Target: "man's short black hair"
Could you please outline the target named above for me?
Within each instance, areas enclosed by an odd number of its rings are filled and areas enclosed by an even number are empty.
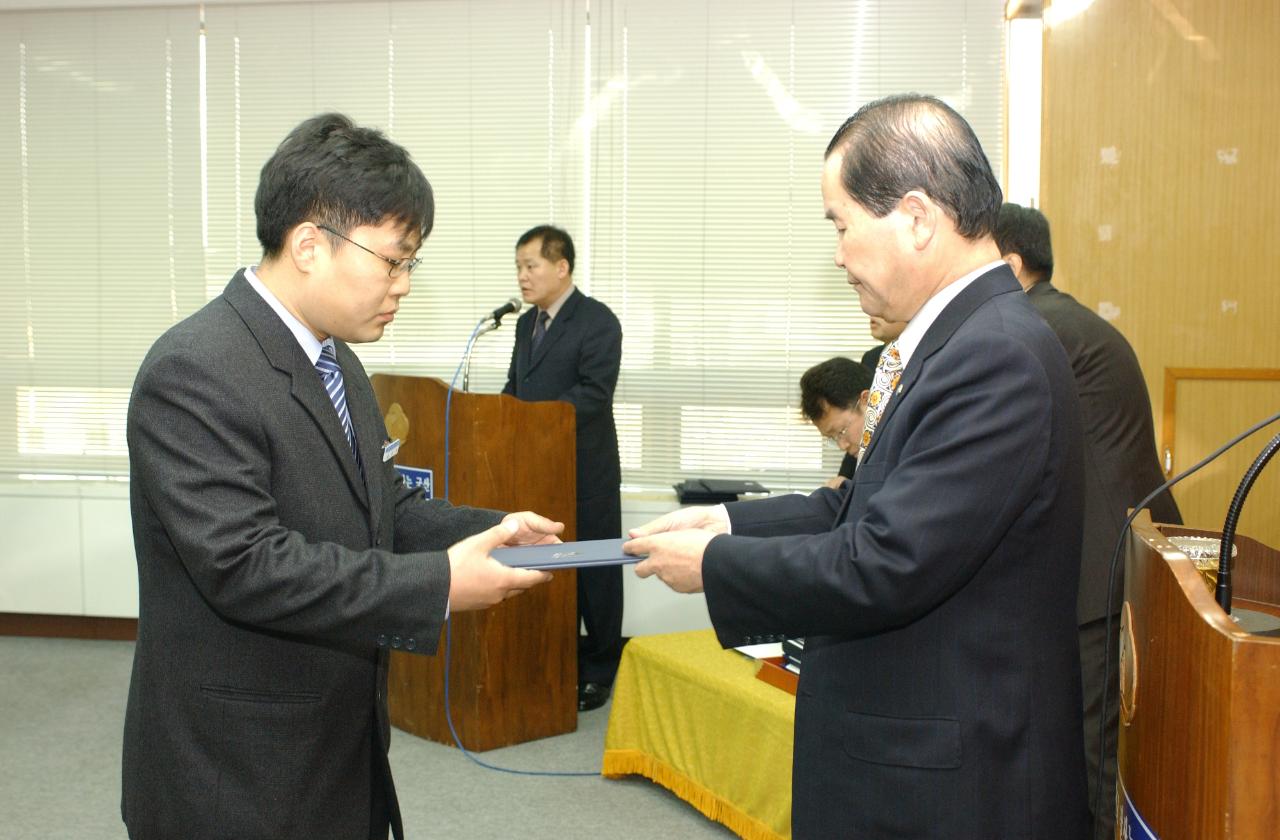
[[[862,107],[838,129],[827,147],[824,159],[838,151],[844,154],[841,169],[841,182],[846,192],[874,217],[885,217],[910,190],[921,190],[946,211],[961,236],[971,240],[992,233],[1002,198],[1000,186],[974,132],[962,116],[937,98],[916,94],[903,94],[874,101]]]
[[[425,239],[433,226],[434,204],[430,185],[407,151],[375,129],[359,127],[343,114],[327,113],[303,121],[284,139],[262,169],[255,199],[258,237],[267,258],[278,255],[284,247],[286,234],[300,223],[310,221],[328,226],[343,234],[361,225],[377,225],[393,219]]]
[[[806,370],[800,380],[802,414],[809,422],[817,424],[829,406],[835,410],[856,408],[861,393],[872,386],[872,372],[861,363],[845,357],[833,357]]]
[[[1024,266],[1035,278],[1037,282],[1051,281],[1054,267],[1050,229],[1047,219],[1039,210],[1005,202],[1000,210],[995,231],[995,239],[1002,255],[1017,253],[1021,258]]]
[[[540,256],[553,263],[563,259],[567,262],[570,276],[573,272],[575,260],[575,249],[570,235],[563,229],[550,225],[539,225],[527,231],[521,235],[516,244],[517,250],[535,240],[541,240]]]

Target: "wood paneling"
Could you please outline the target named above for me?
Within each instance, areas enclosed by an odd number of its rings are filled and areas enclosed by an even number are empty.
[[[134,641],[137,636],[137,619],[81,616],[14,613],[0,613],[0,635],[39,637],[54,637]]]
[[[1160,450],[1168,476],[1185,470],[1222,445],[1226,440],[1280,409],[1280,368],[1238,369],[1173,368],[1166,370]],[[1257,431],[1174,489],[1188,525],[1222,530],[1229,505],[1243,477],[1266,443],[1280,431],[1278,423]],[[1280,544],[1280,464],[1274,463],[1260,474],[1246,499],[1236,532],[1250,533],[1266,544]]]
[[[1174,473],[1190,467],[1234,435],[1280,409],[1280,375],[1273,379],[1184,378],[1177,381],[1172,407],[1166,403],[1161,452],[1167,447],[1171,450]],[[1173,490],[1189,526],[1222,530],[1229,505],[1246,471],[1266,444],[1280,429],[1280,424],[1274,424],[1250,436],[1197,473],[1184,480]],[[1280,545],[1280,464],[1274,460],[1259,476],[1246,499],[1236,532],[1250,534],[1268,545]]]
[[[1280,4],[1270,0],[1098,0],[1083,13],[1045,31],[1041,206],[1053,226],[1056,284],[1111,321],[1132,343],[1146,376],[1157,419],[1161,417],[1165,368],[1274,368],[1280,358],[1280,276],[1280,172],[1275,139],[1280,130],[1280,63],[1273,55],[1280,40]],[[1193,435],[1201,455],[1280,407],[1273,388],[1245,383],[1232,387],[1198,384],[1179,396],[1178,436]],[[1188,522],[1219,528],[1229,497],[1190,478],[1175,494]],[[1241,444],[1241,462],[1227,460],[1220,468],[1237,481],[1262,444]],[[1255,519],[1240,529],[1277,545],[1273,513],[1271,527]],[[1179,444],[1178,459],[1185,467],[1199,457]],[[1204,389],[1208,403],[1190,395]],[[1250,518],[1254,494],[1244,513]]]

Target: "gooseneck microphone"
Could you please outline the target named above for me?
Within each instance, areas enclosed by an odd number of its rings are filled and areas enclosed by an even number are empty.
[[[523,308],[522,298],[512,297],[505,303],[480,320],[468,341],[460,368],[462,376],[462,392],[469,391],[469,378],[471,358],[475,343],[479,336],[499,328],[503,317],[508,314],[518,312]]]
[[[1219,550],[1219,568],[1215,591],[1215,600],[1226,613],[1231,614],[1232,594],[1231,567],[1233,562],[1232,555],[1233,543],[1237,524],[1245,499],[1261,471],[1280,449],[1280,435],[1276,435],[1263,449],[1246,472],[1240,483],[1229,507],[1222,534]]]
[[[523,302],[521,298],[515,297],[509,299],[506,303],[494,310],[489,317],[495,324],[500,324],[503,317],[508,314],[520,312],[523,307]]]

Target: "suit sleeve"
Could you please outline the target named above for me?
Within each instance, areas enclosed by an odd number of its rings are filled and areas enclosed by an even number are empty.
[[[621,356],[622,334],[620,323],[611,311],[601,305],[598,313],[586,321],[584,337],[580,347],[575,384],[556,398],[573,404],[579,424],[610,409],[619,376]]]
[[[1014,339],[1001,335],[961,341],[943,358],[936,357],[908,397],[912,402],[891,416],[889,425],[906,424],[907,435],[888,474],[883,461],[860,465],[852,492],[869,494],[862,517],[821,534],[760,537],[741,536],[734,517],[734,534],[714,537],[706,549],[703,574],[709,612],[722,643],[731,646],[750,633],[853,636],[906,625],[945,601],[978,572],[1045,479],[1052,400],[1047,375],[1037,358]]]
[[[393,491],[396,495],[395,518],[396,552],[414,552],[443,551],[461,539],[496,525],[506,515],[501,511],[463,506],[455,506],[442,499],[427,499],[420,488],[409,488],[397,481]]]
[[[726,503],[725,507],[730,519],[731,533],[742,536],[774,536],[823,533],[832,530],[844,497],[843,492],[824,487],[806,496],[798,493],[791,493],[743,502]]]
[[[321,493],[332,488],[310,486],[276,487],[271,454],[272,438],[257,407],[246,396],[246,384],[208,354],[172,349],[149,357],[139,374],[129,408],[128,437],[135,496],[135,527],[150,531],[134,536],[148,545],[171,545],[171,550],[142,559],[139,564],[178,561],[202,596],[224,619],[297,636],[370,644],[390,626],[415,634],[429,650],[438,636],[450,583],[446,536],[474,526],[475,512],[433,509],[434,523],[417,527],[417,542],[434,550],[404,555],[378,549],[357,550],[332,541],[317,541],[280,523],[276,492]]]

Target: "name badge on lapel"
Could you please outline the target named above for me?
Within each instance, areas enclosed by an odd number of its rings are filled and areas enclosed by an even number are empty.
[[[384,463],[393,459],[396,455],[401,445],[401,440],[399,438],[392,440],[385,441],[382,447],[382,460]]]

